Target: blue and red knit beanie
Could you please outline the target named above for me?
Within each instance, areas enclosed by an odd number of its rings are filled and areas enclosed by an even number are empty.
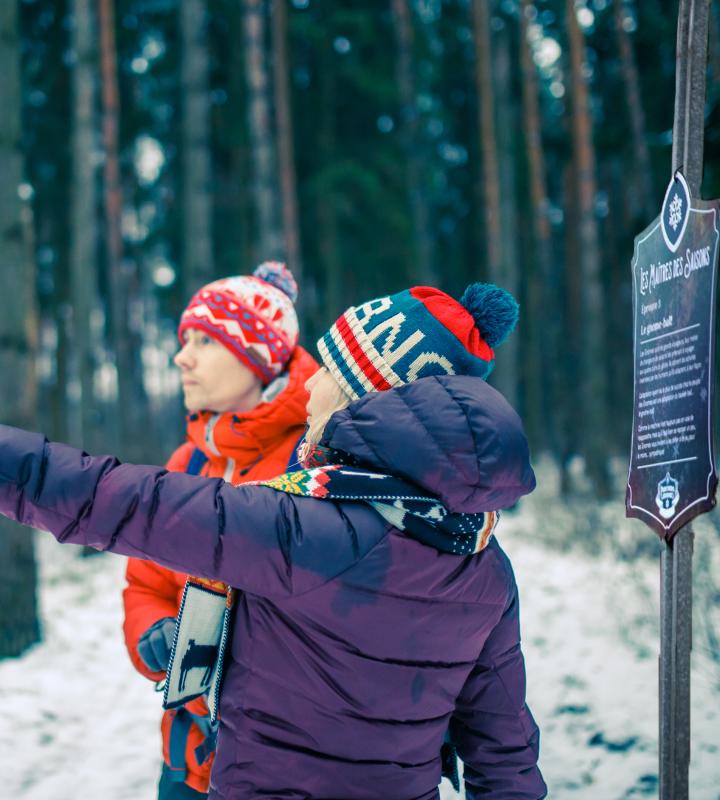
[[[390,296],[378,298],[347,310],[318,342],[318,349],[323,363],[344,391],[354,400],[369,392],[386,390],[430,375],[461,374],[487,378],[494,365],[494,349],[511,333],[518,319],[518,304],[510,293],[492,284],[474,283],[467,288],[459,302],[438,289],[420,286]]]
[[[184,330],[188,328],[199,328],[228,348],[233,354],[267,385],[283,372],[298,342],[299,326],[294,304],[297,297],[297,285],[289,269],[281,262],[265,262],[256,268],[251,276],[235,276],[214,281],[200,289],[193,297],[181,317],[178,333],[181,343]]]

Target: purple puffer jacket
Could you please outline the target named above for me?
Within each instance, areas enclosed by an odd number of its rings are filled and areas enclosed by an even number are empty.
[[[224,581],[241,590],[220,704],[221,723],[210,794],[212,800],[330,798],[337,800],[430,800],[438,797],[441,743],[448,730],[465,764],[466,797],[499,800],[537,800],[547,793],[537,766],[539,732],[525,702],[525,674],[520,644],[517,591],[510,563],[495,539],[480,555],[464,557],[437,552],[393,528],[363,502],[338,502],[288,495],[266,487],[233,486],[220,480],[170,473],[156,467],[121,464],[111,457],[89,457],[67,446],[49,443],[40,435],[0,426],[0,513],[51,532],[60,540],[153,560],[175,570]],[[499,394],[477,377],[430,377],[391,391],[367,395],[331,418],[323,443],[358,456],[372,468],[402,476],[440,497],[450,510],[472,512],[506,507],[535,487],[520,420]]]

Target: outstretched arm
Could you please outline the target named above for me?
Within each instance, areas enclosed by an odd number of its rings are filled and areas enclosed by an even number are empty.
[[[155,561],[171,569],[222,581],[237,588],[267,597],[284,596],[305,592],[329,580],[367,553],[387,532],[374,511],[363,504],[343,504],[291,496],[263,486],[233,486],[220,480],[169,472],[158,467],[123,464],[110,456],[92,457],[65,445],[48,442],[43,436],[0,425],[0,513],[31,526],[49,531],[59,540]]]
[[[450,735],[464,764],[464,780],[468,800],[539,800],[546,797],[547,789],[537,765],[539,749],[539,730],[525,702],[525,671],[520,642],[517,590],[514,586],[511,602],[488,638],[456,704],[456,711],[450,723]]]

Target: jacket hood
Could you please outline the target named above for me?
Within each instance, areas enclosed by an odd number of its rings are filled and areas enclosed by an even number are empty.
[[[404,478],[439,498],[449,511],[471,513],[507,508],[535,488],[535,476],[530,464],[528,443],[519,417],[502,395],[480,378],[468,376],[432,376],[383,392],[367,394],[331,417],[322,438],[322,444],[353,455],[370,468]]]
[[[307,351],[300,347],[296,347],[285,373],[276,380],[277,385],[283,387],[277,394],[271,395],[274,383],[266,389],[265,394],[269,399],[246,412],[227,412],[220,414],[205,411],[188,416],[187,431],[189,440],[211,459],[221,456],[246,463],[255,456],[262,457],[292,434],[299,438],[305,428],[307,416],[306,406],[309,397],[304,387],[305,383],[319,368],[317,363]]]

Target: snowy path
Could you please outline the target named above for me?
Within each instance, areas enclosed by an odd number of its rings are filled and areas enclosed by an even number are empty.
[[[542,765],[553,799],[618,800],[657,796],[656,770],[657,690],[657,567],[653,563],[627,564],[575,554],[555,554],[516,533],[523,521],[506,515],[500,539],[512,558],[522,593],[522,613],[529,681],[529,701],[542,730]],[[15,800],[71,800],[82,795],[107,800],[153,800],[159,765],[159,696],[131,669],[121,641],[120,593],[123,582],[124,560],[108,556],[80,559],[75,548],[57,546],[48,535],[37,536],[42,582],[41,601],[46,640],[20,659],[0,663],[0,768],[3,779],[0,795]],[[692,800],[720,800],[720,746],[718,674],[694,656],[693,693],[693,758],[691,768]],[[443,785],[443,800],[459,797]]]

